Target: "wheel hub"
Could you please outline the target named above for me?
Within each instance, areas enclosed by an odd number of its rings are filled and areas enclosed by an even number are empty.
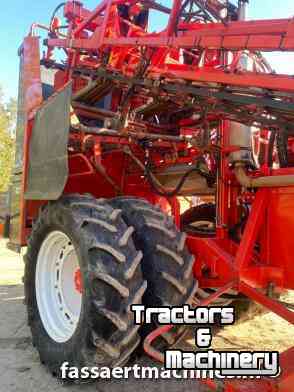
[[[76,291],[78,291],[81,295],[83,290],[82,283],[81,270],[78,268],[75,272],[74,277],[75,287]]]

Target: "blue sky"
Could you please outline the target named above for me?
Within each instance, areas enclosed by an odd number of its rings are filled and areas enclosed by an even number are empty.
[[[27,33],[32,22],[41,22],[47,24],[53,9],[59,4],[59,0],[8,0],[3,5],[0,17],[0,85],[4,88],[5,98],[17,96],[18,73],[18,63],[17,50],[23,38]],[[294,16],[294,0],[285,0],[278,2],[275,0],[250,0],[248,15],[249,19],[261,19],[284,18]],[[275,53],[266,55],[272,65],[278,72],[294,74],[294,54],[284,54]],[[84,5],[92,10],[99,2],[99,0],[83,0]],[[158,0],[160,3],[169,5],[172,0]],[[160,23],[157,17],[155,23]]]

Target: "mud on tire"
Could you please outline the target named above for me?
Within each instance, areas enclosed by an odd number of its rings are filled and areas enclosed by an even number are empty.
[[[75,366],[79,368],[86,366],[119,366],[126,362],[139,343],[138,326],[134,325],[133,314],[130,310],[131,303],[140,303],[147,284],[143,281],[140,266],[142,253],[136,250],[131,237],[133,228],[127,226],[120,215],[121,211],[113,208],[104,201],[100,201],[90,196],[73,195],[61,198],[58,202],[51,202],[42,209],[37,220],[34,225],[28,244],[25,269],[25,294],[28,313],[28,321],[32,332],[33,342],[39,353],[41,360],[55,376],[60,377],[60,367],[63,362],[69,362],[69,366]],[[78,259],[81,272],[83,288],[81,313],[75,331],[70,339],[62,343],[58,343],[51,338],[44,327],[38,308],[35,286],[35,278],[38,253],[43,242],[52,230],[58,230],[66,234],[73,243]]]
[[[143,252],[142,268],[144,280],[147,280],[148,286],[143,298],[143,302],[145,306],[175,306],[189,303],[192,299],[198,286],[193,276],[194,257],[189,252],[185,244],[186,235],[178,230],[171,217],[163,213],[159,207],[153,205],[142,199],[128,197],[118,197],[111,202],[114,207],[122,209],[122,215],[127,224],[133,226],[135,230],[133,237],[136,248]],[[171,333],[167,333],[163,337],[165,341],[157,342],[160,347],[174,344],[177,339],[181,336],[184,328],[174,328]],[[157,325],[150,326],[144,326],[142,333],[143,337]]]

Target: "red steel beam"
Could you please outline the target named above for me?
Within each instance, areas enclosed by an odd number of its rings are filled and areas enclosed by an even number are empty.
[[[78,18],[84,20],[85,20],[91,17],[92,12],[84,8],[80,5],[77,5],[77,3],[73,3],[72,1],[68,1],[65,6],[64,9],[64,16],[67,18],[73,19]],[[92,31],[96,29],[101,23],[103,19],[99,16],[98,16],[92,20],[92,22],[87,24],[87,29],[91,30]]]
[[[283,91],[294,92],[294,78],[284,75],[275,74],[253,73],[255,72],[226,73],[221,71],[209,70],[204,68],[202,69],[197,69],[189,71],[174,70],[166,71],[154,68],[149,73],[149,78],[156,78],[159,76],[165,76],[169,78],[181,79],[199,82],[216,83],[246,87],[255,87],[267,89],[275,91]]]
[[[175,21],[174,16],[180,5],[180,0],[175,2],[169,21],[167,30],[158,34],[149,34],[139,37],[125,37],[105,38],[105,32],[111,5],[117,3],[117,0],[111,1],[105,0],[73,31],[73,39],[48,39],[48,46],[84,50],[91,52],[96,51],[102,47],[136,47],[141,46],[174,48],[180,48],[223,49],[235,51],[246,50],[290,51],[294,49],[294,19],[233,22],[225,26],[219,23],[201,24],[187,24],[188,31],[175,36],[173,30]],[[250,72],[232,73],[212,69],[193,67],[189,68],[182,63],[177,67],[170,67],[166,64],[164,68],[150,66],[148,76],[152,78],[164,75],[178,79],[238,86],[264,88],[264,89],[294,92],[294,78],[286,75],[268,74]],[[96,28],[90,39],[78,38],[80,32],[92,23],[104,10],[103,25]]]
[[[186,25],[189,31],[178,36],[166,37],[164,41],[165,45],[174,48],[179,48],[184,47],[188,48],[211,49],[244,50],[246,49],[251,50],[271,51],[290,50],[294,50],[294,19],[276,19],[278,20],[233,22],[225,26],[221,24],[214,23],[202,25],[198,23]],[[126,46],[147,45],[155,47],[163,46],[163,42],[154,37],[146,35],[142,37],[128,38],[108,38],[104,40],[104,45]],[[193,28],[198,29],[193,32]]]
[[[246,268],[252,258],[252,254],[255,243],[262,224],[264,221],[266,208],[268,201],[269,193],[269,189],[262,189],[257,192],[256,197],[253,203],[251,212],[248,218],[242,238],[241,242],[238,248],[235,261],[237,267],[242,280],[242,270]]]
[[[80,24],[77,27],[74,31],[74,37],[77,37],[81,31],[82,32],[85,28],[86,29],[89,24],[97,18],[100,14],[106,7],[109,1],[110,0],[103,0],[102,3],[97,6],[93,12],[89,14],[87,18]]]
[[[159,75],[177,79],[181,79],[199,82],[216,83],[246,87],[255,87],[267,89],[275,91],[294,91],[294,78],[286,75],[245,72],[243,71],[238,73],[230,72],[226,73],[222,71],[210,70],[206,68],[184,71],[186,70],[170,70],[166,71],[154,68],[149,72],[149,77],[153,78],[157,78]]]
[[[182,0],[175,0],[173,4],[173,6],[169,19],[167,29],[167,35],[168,37],[173,35],[175,31],[176,24],[178,15],[179,14],[182,2]]]
[[[283,50],[290,51],[294,51],[294,19],[277,19],[277,20],[233,22],[225,26],[223,24],[213,23],[202,25],[198,23],[186,25],[189,31],[178,35],[168,36],[165,32],[157,35],[151,34],[147,34],[141,37],[126,37],[104,38],[103,45],[108,46],[126,47],[147,46],[158,47],[165,46],[175,48],[221,49],[234,50],[244,50],[279,51]],[[82,31],[106,8],[109,0],[104,0],[74,31],[75,38]],[[72,39],[72,48],[84,49],[84,42],[88,39],[78,40]],[[68,40],[61,40],[51,39],[49,45],[65,47]],[[173,25],[169,22],[168,27],[168,31],[172,32]],[[171,15],[170,21],[173,20]],[[92,47],[93,50],[98,48]]]
[[[283,305],[280,304],[276,301],[268,297],[252,287],[243,282],[239,282],[239,288],[240,292],[241,292],[250,298],[259,303],[290,323],[294,325],[294,312],[289,310]]]

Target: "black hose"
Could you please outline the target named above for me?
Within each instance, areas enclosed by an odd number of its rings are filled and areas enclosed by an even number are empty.
[[[177,195],[179,193],[188,177],[194,172],[196,172],[206,178],[209,182],[215,181],[215,178],[211,175],[204,172],[200,169],[196,167],[194,167],[190,169],[184,174],[174,190],[170,191],[169,192],[160,190],[157,185],[154,181],[152,174],[153,174],[150,169],[150,164],[149,162],[146,166],[145,174],[148,181],[153,191],[158,195],[164,197],[173,197]]]
[[[245,227],[245,223],[246,225],[249,216],[250,210],[248,205],[244,203],[243,207],[245,212],[243,216],[242,214],[240,221],[235,225],[231,228],[229,230],[229,234],[232,239],[236,242],[239,243],[241,240],[241,235],[243,234]]]
[[[61,3],[57,6],[53,12],[50,22],[50,26],[49,24],[50,30],[52,25],[52,24],[55,17],[57,13],[60,9],[66,5],[66,2],[63,2]]]
[[[276,130],[272,130],[272,133],[271,131],[269,140],[268,149],[268,167],[271,168],[272,168],[273,164],[273,156],[275,141],[277,132]]]
[[[284,130],[284,132],[278,132],[276,137],[277,149],[279,159],[279,163],[281,168],[284,168],[288,166],[288,137],[287,130]]]
[[[279,132],[276,130],[272,130],[270,135],[268,147],[268,166],[271,168],[273,165],[273,155],[275,143],[276,143],[277,150],[280,166],[282,168],[288,167],[288,134],[287,130],[282,131],[284,132]]]

